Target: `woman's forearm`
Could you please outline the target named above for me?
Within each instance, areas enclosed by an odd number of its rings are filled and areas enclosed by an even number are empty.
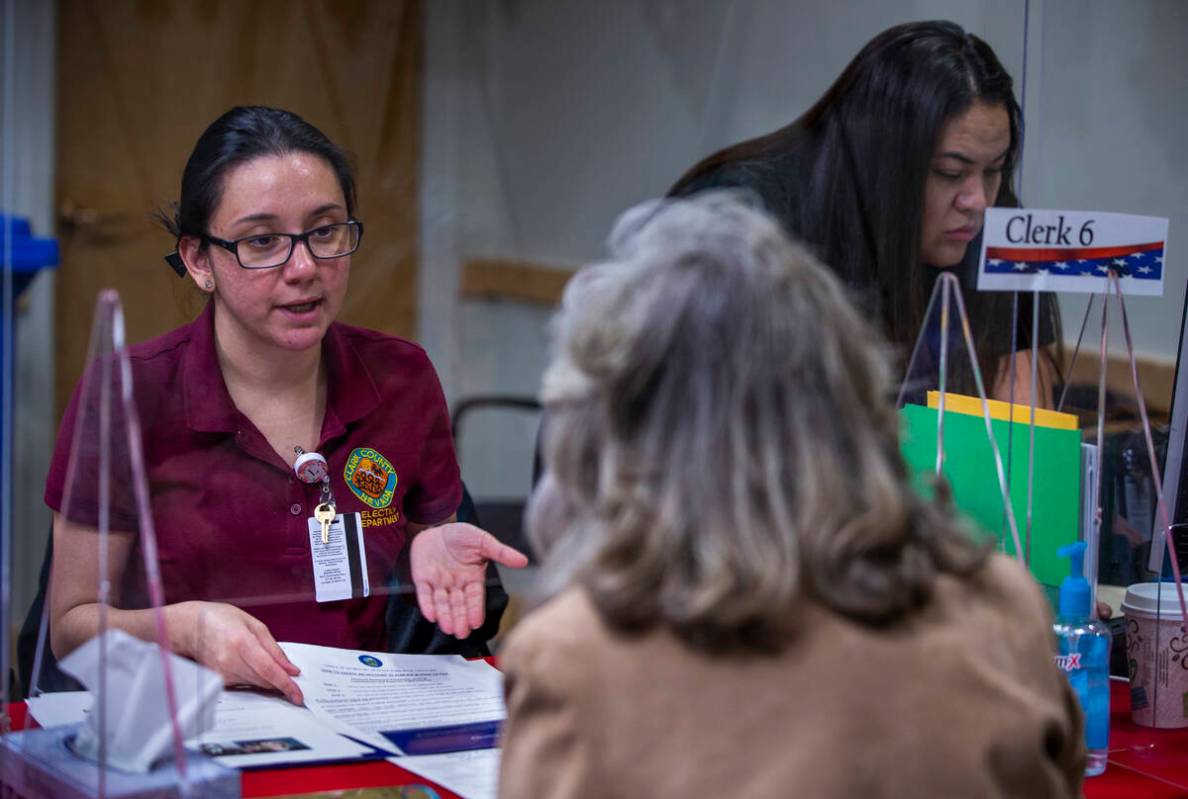
[[[53,624],[51,632],[51,647],[56,657],[61,658],[68,654],[91,638],[98,634],[100,606],[97,602],[75,606],[63,614]],[[154,611],[152,608],[132,610],[113,608],[109,606],[106,610],[107,618],[106,622],[109,629],[119,629],[143,640],[154,642],[158,641],[158,629]],[[169,649],[177,654],[189,657],[193,656],[191,638],[193,627],[189,602],[163,606]]]
[[[1024,405],[1031,404],[1033,391],[1035,392],[1034,402],[1038,408],[1053,408],[1052,388],[1054,375],[1050,359],[1042,352],[1036,368],[1037,386],[1032,386],[1032,359],[1030,350],[1023,350],[1015,353],[1013,360],[1010,355],[1004,356],[1000,359],[995,381],[991,389],[991,398]]]

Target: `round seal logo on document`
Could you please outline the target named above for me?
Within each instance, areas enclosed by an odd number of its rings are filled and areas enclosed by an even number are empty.
[[[397,482],[397,476],[390,462],[374,448],[362,447],[353,450],[347,461],[343,474],[345,482],[353,494],[365,504],[374,509],[384,508],[391,504]]]
[[[359,662],[366,666],[377,668],[383,665],[381,660],[371,655],[360,655],[358,658]]]

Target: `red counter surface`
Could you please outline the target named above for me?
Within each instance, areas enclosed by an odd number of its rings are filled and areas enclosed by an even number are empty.
[[[1130,721],[1128,684],[1114,680],[1111,685],[1111,723],[1109,764],[1104,774],[1085,780],[1084,797],[1091,799],[1188,799],[1188,728],[1176,730],[1155,730],[1136,726]],[[247,797],[278,797],[347,789],[416,784],[431,784],[443,799],[459,799],[456,795],[386,761],[374,761],[347,765],[302,767],[243,772],[242,777],[242,796]],[[19,703],[10,706],[13,728],[22,729],[25,722],[25,705]]]
[[[1111,722],[1108,767],[1102,775],[1085,779],[1084,796],[1089,799],[1157,799],[1188,798],[1188,728],[1172,730],[1156,730],[1137,726],[1131,722],[1128,682],[1111,681]]]

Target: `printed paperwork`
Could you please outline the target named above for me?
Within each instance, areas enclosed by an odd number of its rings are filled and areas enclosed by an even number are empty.
[[[310,710],[326,724],[339,732],[394,754],[435,754],[495,747],[505,714],[502,673],[482,661],[469,661],[452,655],[402,655],[338,649],[283,642],[279,645],[302,673],[296,678]]]
[[[282,698],[245,691],[224,690],[217,700],[214,728],[186,741],[189,748],[202,751],[229,767],[246,768],[355,759],[375,754],[373,749],[350,740],[327,728],[307,710],[293,705]],[[45,693],[28,700],[28,712],[44,728],[78,723],[86,720],[94,700],[88,691]]]
[[[224,765],[239,768],[270,767],[286,764],[338,761],[390,755],[420,755],[429,757],[400,757],[398,764],[470,796],[487,796],[498,764],[498,735],[505,716],[502,673],[484,662],[443,655],[398,655],[347,650],[281,642],[282,648],[303,673],[296,679],[304,692],[307,708],[296,707],[280,697],[241,690],[225,690],[218,696],[214,727],[201,735],[188,735],[187,745],[218,759]],[[28,701],[29,714],[44,728],[86,721],[93,701],[90,692],[45,693]]]

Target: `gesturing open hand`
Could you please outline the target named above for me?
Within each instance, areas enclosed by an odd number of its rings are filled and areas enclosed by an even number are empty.
[[[424,530],[413,538],[410,555],[411,573],[421,611],[430,622],[436,622],[444,633],[463,639],[482,624],[485,614],[485,584],[487,564],[492,561],[509,567],[520,568],[527,565],[528,559],[524,554],[500,542],[492,535],[470,524],[453,522]]]

